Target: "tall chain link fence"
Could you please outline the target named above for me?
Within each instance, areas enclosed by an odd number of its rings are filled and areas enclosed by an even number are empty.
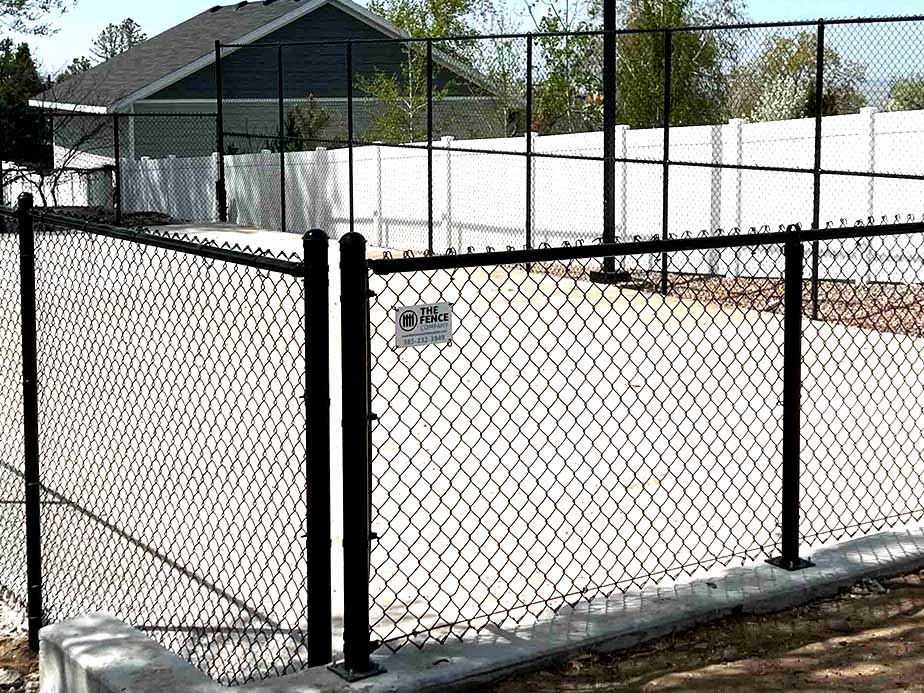
[[[915,61],[923,46],[915,33],[920,17],[715,26],[550,32],[541,22],[536,33],[420,38],[336,37],[331,40],[221,47],[219,68],[229,79],[238,75],[245,57],[261,64],[264,100],[246,98],[239,84],[223,85],[219,130],[226,147],[227,218],[240,216],[267,228],[300,231],[316,224],[338,237],[355,230],[379,248],[436,252],[621,240],[658,232],[663,238],[779,228],[798,221],[806,228],[824,219],[888,217],[903,213],[906,195],[920,196],[924,171],[911,152],[922,131],[920,81]],[[304,209],[289,203],[297,198],[311,202]],[[248,193],[256,186],[265,192],[258,200]]]
[[[117,223],[159,216],[160,221],[219,222],[299,233],[322,227],[334,238],[356,230],[379,248],[436,252],[621,240],[656,233],[664,238],[820,223],[822,219],[889,218],[906,213],[906,199],[921,196],[924,174],[914,148],[924,130],[918,62],[920,17],[632,30],[609,33],[599,30],[421,38],[337,37],[322,41],[221,45],[216,73],[201,77],[208,88],[201,101],[180,105],[152,100],[137,104],[133,114],[47,113],[54,162],[40,172],[2,164],[0,199],[10,202],[27,189],[45,206],[95,206],[115,214]]]

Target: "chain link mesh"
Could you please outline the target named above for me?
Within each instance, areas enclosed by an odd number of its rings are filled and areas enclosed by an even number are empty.
[[[0,291],[4,297],[0,313],[0,358],[4,365],[0,375],[0,558],[0,597],[20,609],[25,609],[26,595],[25,525],[24,501],[22,346],[18,227],[14,217],[0,216]]]
[[[777,539],[778,464],[781,429],[782,316],[741,302],[709,302],[660,296],[644,288],[603,287],[587,280],[598,261],[471,268],[372,276],[372,365],[374,426],[372,582],[373,638],[395,646],[432,637],[440,639],[490,625],[508,625],[583,599],[769,553]],[[441,301],[454,303],[454,336],[451,345],[398,350],[394,342],[394,316],[400,307]]]
[[[808,542],[835,541],[917,521],[923,518],[924,479],[920,466],[924,409],[924,318],[921,308],[924,297],[924,257],[921,234],[860,238],[819,243],[818,319],[804,322],[803,343],[802,514],[801,532]],[[815,309],[806,286],[804,313],[809,317]],[[806,273],[812,261],[811,250],[806,247]]]
[[[299,278],[239,264],[227,263],[46,223],[37,225],[36,254],[45,616],[51,623],[86,612],[105,610],[138,627],[222,683],[235,683],[280,674],[305,666],[306,507],[303,288]]]

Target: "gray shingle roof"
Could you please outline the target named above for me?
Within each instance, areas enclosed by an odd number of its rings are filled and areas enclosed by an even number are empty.
[[[258,1],[213,7],[109,60],[34,97],[36,101],[109,107],[140,89],[213,52],[215,39],[225,42],[234,41],[308,4],[308,0],[275,0],[267,3]]]

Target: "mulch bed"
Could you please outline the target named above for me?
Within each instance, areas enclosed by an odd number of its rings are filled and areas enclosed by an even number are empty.
[[[818,289],[818,320],[843,324],[864,329],[920,337],[924,336],[924,286],[903,284],[857,284],[844,282],[820,281]],[[680,298],[717,303],[742,309],[783,313],[783,281],[776,279],[697,277],[669,275],[669,293]],[[811,282],[807,281],[803,285],[803,315],[812,316]]]
[[[804,281],[802,295],[803,315],[822,321],[842,324],[863,329],[924,338],[924,284],[853,283],[821,280],[818,289],[818,312],[812,317],[811,281]],[[716,304],[729,308],[782,314],[784,310],[784,281],[776,278],[724,277],[701,275],[674,274],[668,274],[668,295],[678,298]],[[590,272],[596,268],[577,262],[534,264],[532,272],[589,280]],[[624,289],[653,294],[660,292],[660,273],[651,272],[646,274],[633,274],[630,280],[616,285]]]
[[[48,212],[62,215],[77,219],[110,225],[116,225],[115,214],[113,210],[101,207],[50,207],[44,209]],[[128,228],[136,228],[177,224],[183,221],[158,212],[133,212],[123,214],[118,226]]]

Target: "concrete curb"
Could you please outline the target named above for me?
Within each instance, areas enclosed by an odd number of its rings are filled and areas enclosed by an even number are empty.
[[[362,691],[373,693],[463,689],[560,662],[582,651],[609,652],[636,646],[662,636],[736,613],[763,613],[782,610],[833,595],[863,579],[885,577],[924,568],[924,528],[916,527],[902,531],[884,532],[811,551],[816,567],[791,574],[762,563],[716,572],[713,576],[627,593],[566,609],[536,622],[511,629],[489,628],[461,642],[405,648],[396,653],[375,655],[388,672],[382,676],[349,685],[321,666],[282,678],[245,685],[237,689],[249,693],[308,693]],[[96,613],[42,629],[41,692],[46,693],[171,690],[180,692],[213,693],[224,690],[186,662],[167,652],[142,633],[108,616]]]
[[[88,614],[42,629],[40,633],[40,693],[102,693],[110,691],[215,691],[221,689],[204,674],[153,641],[143,633],[106,614]]]

